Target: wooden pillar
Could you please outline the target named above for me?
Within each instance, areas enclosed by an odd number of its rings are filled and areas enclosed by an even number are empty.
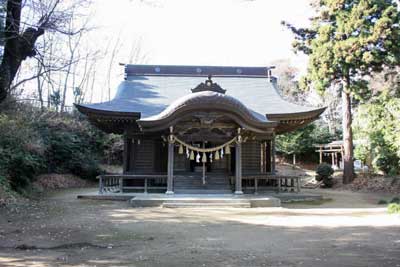
[[[297,193],[299,193],[301,189],[301,186],[300,181],[301,183],[300,177],[297,177]]]
[[[278,193],[282,192],[281,191],[281,179],[279,178],[277,179],[276,179],[278,187]]]
[[[168,143],[168,158],[167,177],[167,189],[166,194],[174,194],[173,189],[173,175],[174,157],[174,143],[172,139],[173,138],[169,138]]]
[[[241,136],[238,136],[238,140],[235,147],[235,164],[236,168],[235,173],[235,191],[234,193],[239,195],[242,194],[243,194],[242,187],[242,167],[241,152],[242,148],[241,145],[242,139],[241,141]]]
[[[271,166],[271,173],[274,174],[275,174],[276,171],[275,166],[276,153],[275,144],[275,134],[274,132],[273,137],[271,141],[271,153],[272,151],[271,155],[272,153]]]
[[[341,153],[340,151],[341,154],[342,168],[344,168],[344,153],[343,146],[341,146]]]
[[[320,145],[319,156],[319,162],[321,165],[323,158],[322,148]]]
[[[119,188],[121,195],[123,192],[123,179],[121,176],[119,179]]]
[[[101,174],[99,177],[99,194],[103,194],[104,190],[103,176]]]
[[[126,133],[125,133],[123,137],[124,142],[123,159],[123,173],[125,173],[127,172],[129,167],[128,168],[129,162],[129,152],[130,154],[129,147],[130,149],[128,137]]]
[[[265,150],[265,171],[269,173],[270,172],[272,172],[271,164],[272,158],[272,152],[271,145],[272,141],[270,140],[269,139],[266,143]]]

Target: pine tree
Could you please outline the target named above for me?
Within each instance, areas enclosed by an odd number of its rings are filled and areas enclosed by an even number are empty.
[[[309,55],[308,71],[306,77],[304,77],[305,85],[313,87],[322,93],[330,86],[339,84],[341,88],[343,116],[344,164],[343,183],[349,183],[354,179],[353,157],[352,110],[352,101],[370,97],[370,91],[368,85],[371,74],[381,71],[386,68],[391,68],[400,64],[400,30],[399,26],[400,16],[396,1],[392,0],[319,0],[312,3],[318,14],[311,19],[311,26],[307,28],[297,28],[289,23],[283,22],[295,35],[295,40],[293,44],[295,50]]]

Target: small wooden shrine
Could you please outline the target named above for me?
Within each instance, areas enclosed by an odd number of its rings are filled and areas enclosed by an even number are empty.
[[[300,106],[286,101],[278,94],[276,77],[271,76],[271,67],[230,67],[196,66],[134,65],[126,65],[125,70],[126,77],[119,87],[114,99],[104,103],[76,105],[77,109],[86,116],[97,127],[108,133],[124,134],[124,155],[123,174],[104,176],[100,184],[100,193],[110,188],[123,192],[142,190],[164,191],[168,194],[179,193],[224,193],[233,192],[237,194],[265,187],[295,187],[295,182],[275,174],[275,136],[299,128],[317,119],[324,109]]]

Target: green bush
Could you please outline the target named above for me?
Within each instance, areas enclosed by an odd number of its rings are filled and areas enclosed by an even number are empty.
[[[2,111],[0,118],[0,175],[6,177],[14,190],[18,190],[28,186],[38,174],[55,172],[56,173],[71,173],[86,179],[93,179],[100,173],[99,162],[103,159],[106,146],[106,135],[93,127],[86,120],[79,116],[72,114],[60,114],[53,112],[40,112],[29,106],[19,105]]]
[[[36,126],[42,138],[44,144],[46,148],[45,153],[46,160],[49,172],[63,173],[68,172],[86,179],[94,179],[100,172],[99,163],[104,147],[104,135],[92,127],[84,120],[82,120],[78,117],[68,116],[64,115],[63,117],[57,116],[43,119],[37,122]]]
[[[400,198],[399,197],[395,197],[389,202],[391,203],[395,203],[400,204]]]
[[[43,155],[43,151],[40,147],[37,134],[28,126],[26,126],[26,121],[21,118],[15,118],[5,115],[0,115],[0,174],[8,178],[13,189],[16,189],[27,186],[31,182],[34,177],[45,169],[45,164]]]
[[[382,199],[378,201],[378,205],[386,205],[389,203],[385,200]]]
[[[325,187],[331,188],[333,186],[333,182],[332,175],[334,172],[333,168],[328,164],[326,163],[322,163],[317,166],[316,173],[317,173],[316,178],[317,181],[323,181]]]
[[[400,204],[398,203],[392,203],[388,205],[388,213],[393,214],[400,214]]]

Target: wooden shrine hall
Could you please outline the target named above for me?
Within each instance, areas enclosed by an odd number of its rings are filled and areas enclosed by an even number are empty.
[[[121,82],[115,97],[111,101],[93,104],[76,104],[77,109],[86,116],[93,125],[108,133],[123,134],[124,140],[123,174],[106,175],[100,176],[100,193],[111,192],[163,192],[167,194],[182,193],[250,193],[265,189],[300,191],[299,178],[279,176],[275,170],[275,136],[299,128],[317,119],[325,109],[301,106],[286,101],[278,94],[277,79],[271,75],[271,67],[231,67],[197,66],[135,65],[125,65],[125,80]]]

